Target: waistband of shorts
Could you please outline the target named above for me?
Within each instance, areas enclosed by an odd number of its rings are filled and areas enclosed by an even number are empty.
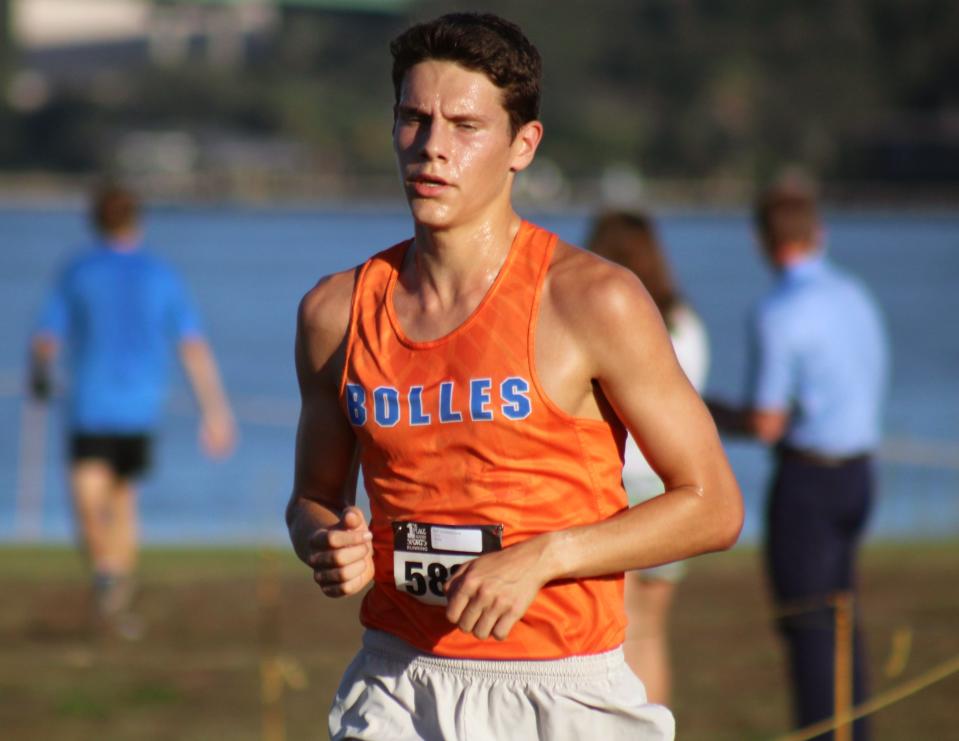
[[[439,656],[421,651],[402,640],[386,632],[368,628],[363,634],[363,647],[368,652],[401,662],[447,673],[498,678],[541,680],[545,679],[564,680],[578,680],[604,677],[626,666],[622,647],[596,654],[574,656],[557,659],[524,660],[502,659],[464,659]]]

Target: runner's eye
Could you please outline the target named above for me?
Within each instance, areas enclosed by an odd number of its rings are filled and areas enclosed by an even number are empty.
[[[398,121],[403,124],[408,125],[421,125],[428,122],[429,118],[427,115],[416,111],[401,110],[398,116]]]

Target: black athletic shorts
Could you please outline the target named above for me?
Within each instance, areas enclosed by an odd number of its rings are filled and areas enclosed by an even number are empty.
[[[70,455],[73,462],[93,459],[102,460],[109,464],[117,476],[125,478],[136,478],[143,475],[148,470],[151,460],[151,437],[146,434],[102,434],[74,433],[70,441]]]

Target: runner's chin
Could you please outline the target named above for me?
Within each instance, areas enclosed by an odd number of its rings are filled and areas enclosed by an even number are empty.
[[[418,224],[434,229],[439,229],[451,225],[454,216],[453,209],[446,199],[439,196],[422,196],[413,191],[408,191],[407,194],[411,212],[414,219]]]

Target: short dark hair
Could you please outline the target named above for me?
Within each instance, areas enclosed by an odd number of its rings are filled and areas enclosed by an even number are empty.
[[[762,240],[770,247],[777,247],[794,242],[809,243],[814,242],[819,224],[815,194],[811,187],[797,182],[782,182],[773,185],[762,192],[756,200],[754,211],[756,227]]]
[[[511,133],[514,137],[522,125],[539,117],[542,64],[540,54],[518,26],[494,14],[482,13],[450,13],[431,21],[414,25],[395,38],[389,46],[393,58],[392,77],[396,103],[399,102],[401,86],[407,71],[416,64],[431,59],[455,62],[467,69],[484,73],[503,93],[503,106],[509,116]]]
[[[115,184],[107,184],[99,188],[95,193],[92,200],[90,212],[91,221],[98,232],[107,235],[114,234],[134,226],[138,223],[140,210],[139,200],[133,192],[123,186]]]

